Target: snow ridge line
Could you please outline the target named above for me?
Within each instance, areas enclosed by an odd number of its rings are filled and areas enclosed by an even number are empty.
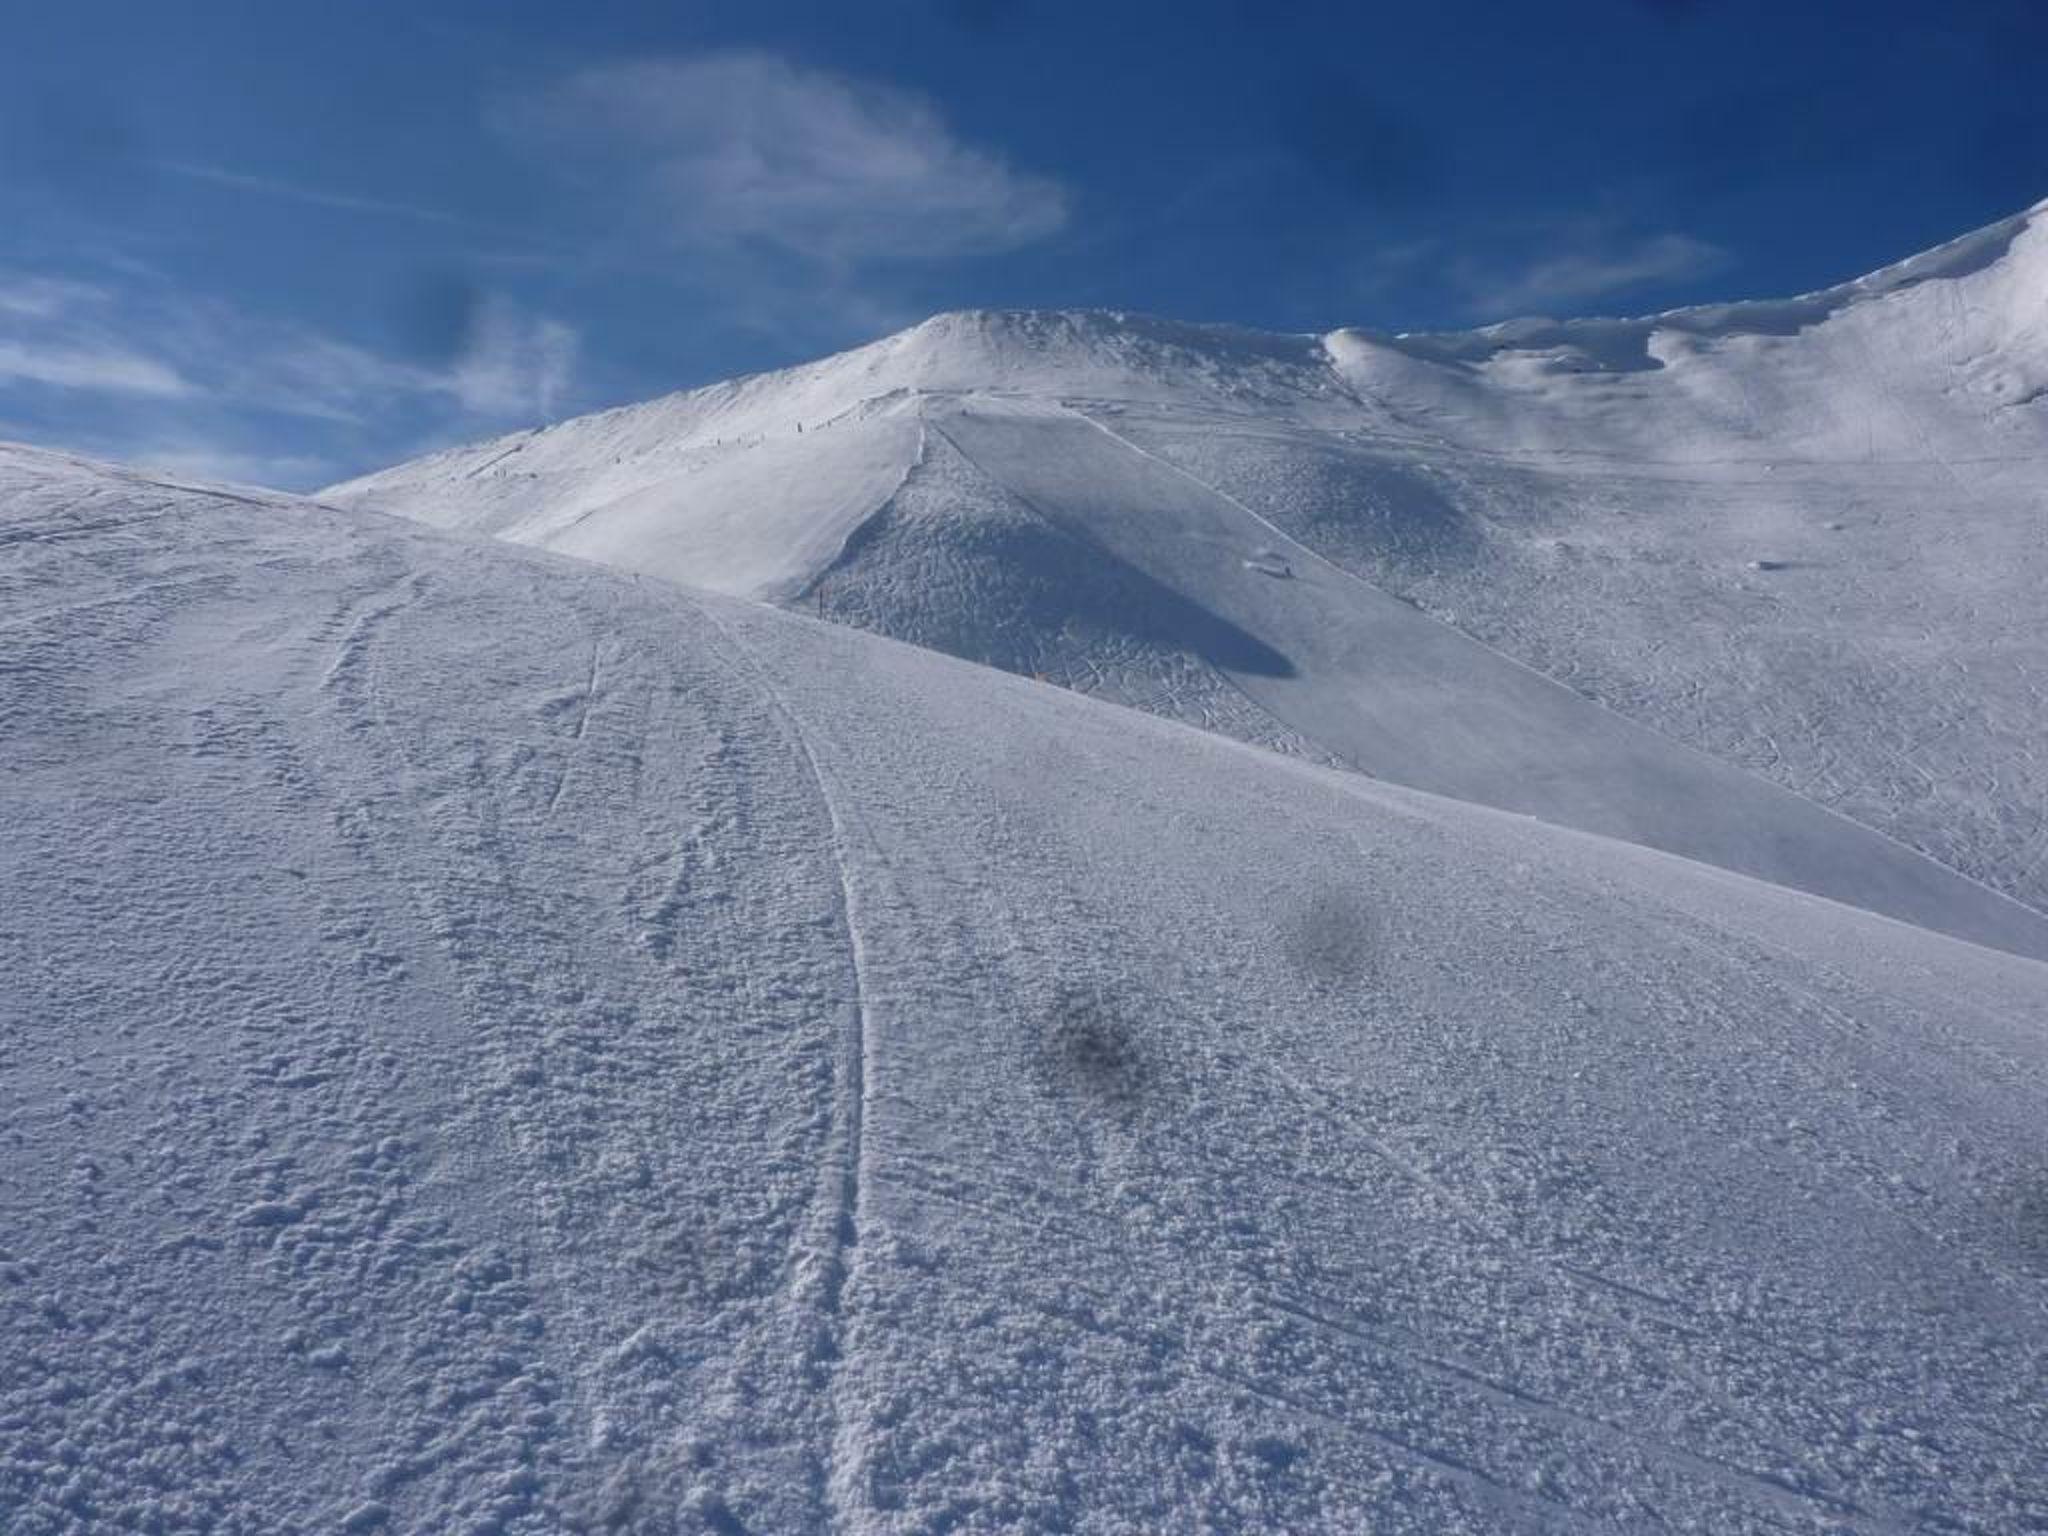
[[[841,1052],[840,1131],[845,1166],[837,1183],[833,1229],[835,1245],[823,1282],[820,1306],[834,1336],[831,1384],[827,1392],[833,1423],[825,1480],[828,1527],[834,1530],[860,1529],[865,1523],[852,1508],[856,1501],[854,1461],[857,1431],[841,1408],[838,1365],[844,1354],[844,1290],[857,1270],[866,1203],[866,1135],[873,1035],[867,953],[859,915],[859,903],[848,867],[849,825],[804,724],[745,641],[704,602],[696,608],[745,661],[761,688],[764,701],[783,722],[814,783],[830,826],[832,860],[838,883],[840,915],[848,936],[853,987],[853,1026]]]
[[[1631,717],[1595,697],[1584,694],[1535,667],[1430,614],[1417,611],[1425,620],[1443,626],[1501,661],[1686,754],[1745,777],[1764,788],[1788,795],[1823,815],[1871,835],[2034,918],[2048,918],[2048,914],[1880,829],[1866,824],[1798,790],[1716,756]],[[1314,550],[1238,498],[1134,442],[1082,410],[1061,402],[1060,408],[1130,451],[1231,505],[1316,564],[1379,595],[1388,596],[1381,587]],[[1944,937],[2045,964],[2037,957],[1935,929],[1799,887],[1778,886],[1925,931],[1942,932]],[[1728,868],[1686,855],[1672,854],[1714,868]]]
[[[832,558],[798,585],[789,601],[795,603],[811,601],[826,581],[849,564],[865,539],[891,511],[913,476],[926,463],[930,434],[921,406],[917,416],[918,434],[917,447],[910,463],[905,466],[894,487],[877,505],[861,516],[845,534]]]

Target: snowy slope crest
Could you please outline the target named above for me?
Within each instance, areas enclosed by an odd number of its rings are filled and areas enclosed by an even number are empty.
[[[1465,333],[1382,334],[1344,329],[1321,338],[1180,323],[1116,311],[964,311],[941,314],[909,330],[818,363],[742,379],[434,455],[332,488],[332,500],[393,499],[417,485],[476,476],[516,455],[539,455],[504,474],[655,453],[764,440],[807,422],[814,428],[907,394],[984,392],[1126,400],[1321,419],[1350,426],[1383,395],[1411,409],[1456,386],[1427,365],[1521,395],[1572,394],[1575,378],[1694,369],[1724,354],[1731,365],[1766,370],[1790,363],[1802,349],[1778,345],[1835,328],[1820,359],[1791,371],[1800,374],[1878,364],[1912,374],[1933,357],[1947,363],[1962,420],[1975,420],[1979,406],[2018,411],[2048,391],[2048,204],[2043,205],[1852,282],[1790,300],[1701,306],[1633,320],[1516,320]],[[1789,430],[1760,411],[1742,426],[1751,435]],[[1890,338],[1870,358],[1843,360],[1847,349],[1871,346],[1880,331]],[[1868,438],[1836,444],[1848,453],[1868,452]]]
[[[2048,909],[2048,623],[2041,511],[2048,481],[2048,229],[2039,208],[1860,281],[1791,301],[1717,306],[1628,321],[1525,321],[1460,336],[1274,336],[1110,314],[952,313],[848,354],[445,454],[337,488],[328,495],[697,585],[771,599],[1324,761],[1657,846],[1921,919],[1979,902],[1958,888],[1905,901],[1875,898],[1858,875],[1895,861],[1886,849],[1841,850],[1842,832],[1750,784],[1702,782],[1701,755],[2037,909]]]
[[[1701,306],[1633,320],[1517,320],[1466,333],[1385,336],[1343,330],[1326,339],[1339,372],[1359,392],[1388,398],[1455,441],[1471,447],[1630,455],[1654,461],[1723,459],[1974,460],[2020,450],[2039,455],[2048,413],[2048,203],[1860,279],[1791,300]]]
[[[916,423],[924,395],[986,391],[1031,395],[1079,392],[1117,398],[1202,399],[1222,408],[1300,410],[1343,394],[1315,340],[1113,314],[968,311],[948,314],[851,352],[791,370],[749,377],[439,454],[329,489],[327,500],[401,508],[427,522],[514,538],[738,593],[782,595],[814,576],[842,539],[899,485],[919,456]]]

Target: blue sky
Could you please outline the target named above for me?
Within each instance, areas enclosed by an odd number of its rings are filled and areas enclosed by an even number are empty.
[[[1856,274],[2048,197],[2048,8],[2033,1],[1550,0],[1548,4],[909,0],[816,4],[500,0],[497,4],[73,3],[16,8],[0,58],[0,436],[292,487],[310,487],[441,444],[832,351],[954,306],[1105,306],[1295,330],[1459,327],[1519,313],[1623,312],[1808,289]]]

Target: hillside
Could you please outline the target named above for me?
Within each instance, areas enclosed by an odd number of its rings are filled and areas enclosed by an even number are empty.
[[[1460,335],[1276,337],[1111,314],[956,313],[839,357],[438,455],[333,489],[326,497],[534,544],[703,587],[769,599],[1381,777],[1618,835],[1910,917],[1981,903],[1876,842],[1849,838],[1830,811],[2036,909],[2048,906],[2048,635],[2040,600],[2048,572],[2048,220],[2040,207],[1866,279],[1795,300],[1722,306],[1625,321],[1525,321]],[[1856,883],[1878,865],[1914,893],[1871,894]]]
[[[2048,1372],[2047,966],[1634,846],[1327,769],[883,639],[490,541],[9,449],[0,452],[0,816],[0,1102],[0,1502],[9,1532],[976,1530],[2014,1532],[2043,1524]],[[962,408],[945,431],[995,434]]]

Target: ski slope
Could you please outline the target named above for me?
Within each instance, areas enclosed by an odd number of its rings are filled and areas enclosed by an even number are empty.
[[[651,1531],[2016,1532],[2048,1524],[2047,965],[1637,846],[1306,763],[889,640],[500,543],[11,449],[0,451],[0,966],[0,1523],[13,1536],[120,1531]],[[963,409],[945,429],[987,448]]]
[[[1116,314],[955,313],[835,358],[438,455],[335,488],[328,498],[552,548],[668,579],[772,600],[1372,775],[1630,839],[1998,943],[2030,923],[1989,896],[2048,907],[2048,325],[2048,204],[1856,282],[1809,296],[1615,321],[1526,321],[1455,335],[1272,336]],[[1905,856],[1910,848],[1963,877],[1953,881]]]

